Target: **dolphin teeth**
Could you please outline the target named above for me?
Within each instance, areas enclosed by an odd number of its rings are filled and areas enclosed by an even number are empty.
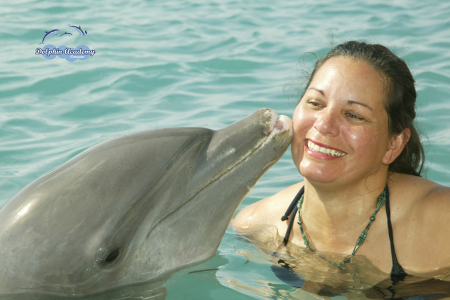
[[[335,157],[341,157],[345,155],[346,155],[346,153],[338,151],[338,150],[331,149],[319,146],[308,140],[307,143],[307,147],[311,150],[327,155]]]

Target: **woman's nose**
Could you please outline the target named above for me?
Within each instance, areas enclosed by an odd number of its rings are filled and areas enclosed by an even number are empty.
[[[328,109],[320,112],[315,122],[314,127],[317,131],[324,135],[328,135],[337,136],[339,133],[339,127],[337,123],[337,117],[334,112]]]

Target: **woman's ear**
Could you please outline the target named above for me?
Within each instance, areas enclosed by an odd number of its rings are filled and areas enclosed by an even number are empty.
[[[409,139],[410,139],[411,131],[409,128],[406,128],[400,133],[392,136],[391,139],[389,147],[383,159],[383,163],[386,164],[390,164],[400,155]]]

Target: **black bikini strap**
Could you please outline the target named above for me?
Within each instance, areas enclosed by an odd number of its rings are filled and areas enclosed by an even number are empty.
[[[283,241],[285,246],[287,245],[292,228],[296,213],[297,213],[298,207],[297,209],[297,204],[304,192],[304,186],[303,186],[293,200],[289,206],[287,210],[281,219],[283,221],[288,220],[291,214],[291,212],[293,217],[289,220],[289,222],[287,230]]]
[[[294,209],[297,205],[297,204],[304,192],[304,186],[303,186],[293,200],[289,206],[287,210],[283,216],[282,216],[281,220],[284,221],[288,219]]]
[[[392,280],[394,284],[396,284],[404,279],[407,274],[398,262],[395,251],[393,233],[390,215],[389,191],[389,190],[387,186],[386,187],[386,202],[385,202],[387,218],[388,226],[388,230],[390,241],[391,252],[392,260],[393,264],[391,272],[391,280]]]

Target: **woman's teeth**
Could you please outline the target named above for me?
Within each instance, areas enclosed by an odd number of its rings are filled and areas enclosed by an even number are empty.
[[[335,157],[340,157],[345,155],[347,153],[345,153],[332,149],[321,147],[308,140],[307,143],[307,147],[312,150],[323,154]]]

